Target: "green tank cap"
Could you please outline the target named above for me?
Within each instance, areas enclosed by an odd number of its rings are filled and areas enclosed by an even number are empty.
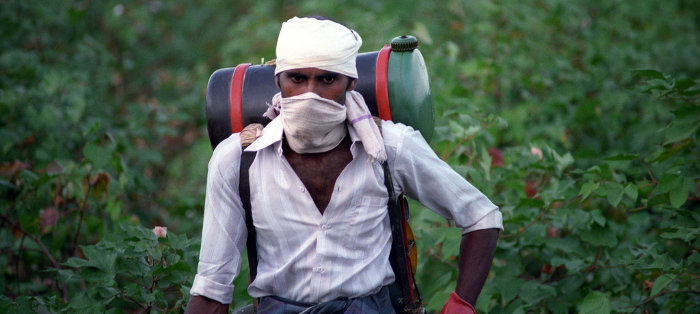
[[[418,41],[415,36],[407,35],[403,35],[398,37],[393,38],[390,43],[392,51],[400,52],[411,51],[418,47]]]
[[[394,38],[391,42],[392,49],[388,64],[388,93],[391,110],[392,120],[409,125],[420,132],[427,141],[431,140],[434,126],[433,115],[433,106],[428,71],[422,55],[417,48],[418,42],[414,36],[401,36]]]

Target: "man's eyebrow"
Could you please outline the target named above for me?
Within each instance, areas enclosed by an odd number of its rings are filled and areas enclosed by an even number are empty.
[[[339,77],[340,74],[336,73],[327,73],[319,75],[316,77],[323,78],[335,78]]]
[[[300,72],[290,71],[286,71],[288,72],[285,72],[287,76],[291,76],[298,77],[307,78],[308,76]]]
[[[306,79],[326,79],[330,78],[333,79],[338,78],[341,74],[333,72],[330,72],[317,75],[313,75],[311,76],[303,73],[291,70],[289,71],[283,72],[285,73],[287,77],[292,77]]]

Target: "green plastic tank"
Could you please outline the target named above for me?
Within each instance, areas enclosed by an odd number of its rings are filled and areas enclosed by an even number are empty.
[[[388,82],[389,102],[391,106],[392,120],[409,125],[421,132],[426,141],[431,141],[434,125],[434,112],[427,68],[422,55],[418,49],[418,40],[414,37],[405,35],[392,39],[391,44],[391,53],[388,68]]]

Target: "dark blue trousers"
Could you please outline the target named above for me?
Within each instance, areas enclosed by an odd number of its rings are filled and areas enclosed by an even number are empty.
[[[317,304],[302,303],[274,296],[263,297],[258,307],[258,313],[265,314],[296,314],[300,313],[309,314],[329,314],[333,313],[356,314],[376,314],[395,313],[391,303],[388,287],[385,286],[378,292],[372,295],[353,299],[347,298],[341,298]]]

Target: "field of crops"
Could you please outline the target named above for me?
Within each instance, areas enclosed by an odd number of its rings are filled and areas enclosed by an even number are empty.
[[[199,250],[207,166],[211,151],[205,124],[204,99],[207,80],[214,70],[247,62],[257,64],[274,58],[274,47],[281,22],[293,16],[324,15],[344,23],[364,37],[362,52],[378,50],[397,35],[416,35],[429,72],[435,108],[435,131],[431,144],[435,152],[493,200],[503,212],[505,229],[501,234],[492,270],[475,308],[483,313],[671,313],[700,311],[700,210],[700,2],[691,0],[647,1],[484,0],[406,1],[391,0],[313,1],[188,1],[178,0],[36,1],[0,0],[0,271],[0,312],[180,312],[187,301]],[[413,201],[410,220],[418,242],[418,282],[428,311],[439,311],[456,283],[460,229]],[[233,309],[252,302],[245,292],[247,267],[236,283]],[[152,228],[167,226],[167,237],[157,237]]]

